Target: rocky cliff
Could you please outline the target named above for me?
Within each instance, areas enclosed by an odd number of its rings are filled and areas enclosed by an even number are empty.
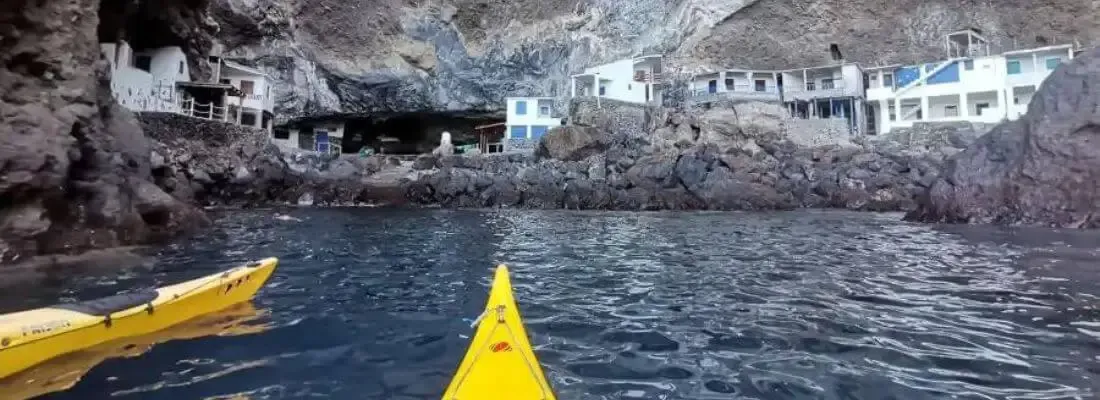
[[[101,61],[97,37],[100,27],[100,6],[114,12],[119,10],[95,0],[45,1],[12,0],[0,5],[0,104],[0,264],[23,260],[36,254],[67,252],[132,243],[169,236],[206,220],[199,210],[164,193],[152,180],[149,164],[149,144],[132,114],[115,104],[107,88],[106,62]],[[177,4],[164,4],[160,11],[182,21],[202,12]],[[189,2],[201,11],[203,2]],[[185,24],[189,33],[197,26]]]
[[[932,222],[954,222],[1022,224],[1077,228],[1100,228],[1100,47],[1083,54],[1071,63],[1059,67],[1042,85],[1030,104],[1026,115],[1018,120],[1002,124],[980,138],[972,145],[949,160],[943,173],[920,198],[919,208],[908,215],[909,219]]]
[[[280,116],[334,112],[499,110],[504,96],[543,95],[565,97],[568,93],[568,76],[589,65],[643,53],[665,53],[671,72],[691,72],[710,65],[769,68],[819,65],[831,61],[830,45],[835,45],[845,59],[873,65],[932,60],[944,57],[942,34],[968,27],[981,28],[996,50],[1056,43],[1095,44],[1100,35],[1100,3],[1088,0],[1023,1],[951,0],[813,0],[793,2],[782,0],[387,0],[215,0],[213,13],[223,29],[219,36],[227,53],[264,68],[282,82],[278,94]]]

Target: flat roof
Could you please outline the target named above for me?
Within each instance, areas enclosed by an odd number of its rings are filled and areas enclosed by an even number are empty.
[[[240,71],[248,74],[262,76],[266,77],[270,77],[269,75],[257,69],[249,67],[230,61],[223,59],[223,62],[226,67]]]
[[[512,97],[508,97],[504,98],[507,100],[524,99],[540,99],[553,100],[557,99],[555,97],[541,96],[510,96]]]
[[[1001,53],[1001,55],[1022,54],[1037,52],[1053,50],[1063,49],[1072,49],[1074,45],[1068,44],[1063,44],[1061,45],[1053,45],[1035,48],[1029,49],[1016,50],[1008,51]]]
[[[904,66],[903,64],[891,64],[887,65],[876,66],[862,67],[861,65],[861,69],[866,70],[878,70],[896,68]]]

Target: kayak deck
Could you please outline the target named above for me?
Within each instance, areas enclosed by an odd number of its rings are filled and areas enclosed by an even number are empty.
[[[514,299],[507,266],[499,265],[496,270],[485,311],[480,318],[480,322],[462,361],[443,396],[445,400],[471,400],[507,398],[517,400],[555,400],[554,396],[530,343]]]
[[[9,314],[0,315],[0,379],[55,357],[112,340],[155,332],[199,316],[215,312],[251,299],[271,275],[278,262],[277,258],[269,258],[251,264],[173,285],[79,303],[59,305]]]

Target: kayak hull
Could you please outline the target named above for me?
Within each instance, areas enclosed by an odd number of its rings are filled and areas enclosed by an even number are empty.
[[[496,271],[486,307],[465,355],[443,397],[444,400],[482,400],[506,398],[512,400],[556,400],[530,343],[514,299],[507,267],[501,264]]]
[[[4,393],[4,398],[25,399],[36,398],[45,394],[69,389],[76,385],[88,371],[107,359],[136,357],[146,353],[156,345],[169,341],[190,339],[208,336],[235,336],[261,333],[270,327],[266,324],[251,324],[262,315],[249,300],[219,311],[201,316],[150,334],[128,337],[110,341],[85,349],[63,355],[28,368],[0,381],[0,393]]]
[[[167,286],[127,298],[123,296],[70,305],[64,304],[0,316],[0,379],[59,356],[117,339],[152,333],[203,315],[216,312],[251,299],[270,277],[278,262],[277,258],[268,258],[261,261],[174,285]],[[128,303],[141,303],[121,308]]]

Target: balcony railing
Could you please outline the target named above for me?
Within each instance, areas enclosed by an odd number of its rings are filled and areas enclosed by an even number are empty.
[[[843,82],[834,81],[830,83],[822,85],[815,82],[809,82],[804,85],[794,85],[784,87],[784,95],[796,99],[803,100],[811,98],[852,96],[861,95],[854,92],[858,88],[847,88]]]
[[[653,83],[657,83],[662,82],[662,73],[650,73],[643,70],[639,70],[634,72],[633,80],[637,82]]]

